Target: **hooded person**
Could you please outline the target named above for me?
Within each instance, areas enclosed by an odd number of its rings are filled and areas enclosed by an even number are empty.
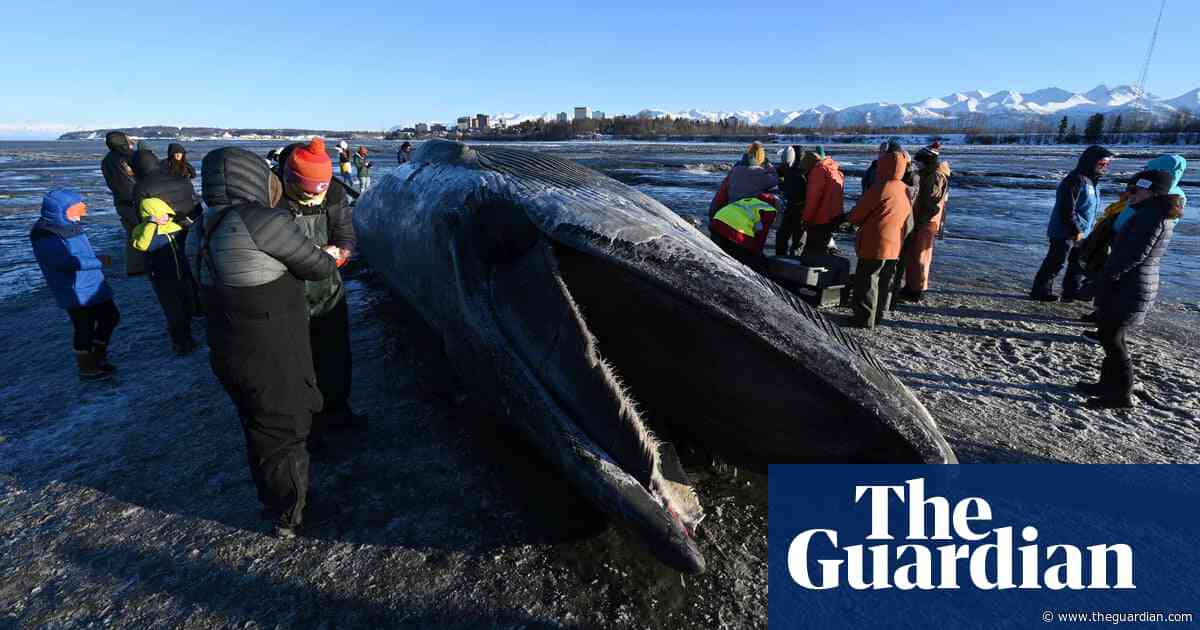
[[[1115,235],[1111,251],[1099,275],[1096,298],[1098,332],[1097,336],[1105,352],[1098,383],[1081,382],[1076,385],[1084,393],[1096,397],[1088,404],[1102,408],[1127,408],[1133,406],[1134,373],[1126,341],[1127,332],[1142,323],[1155,302],[1159,288],[1161,259],[1165,255],[1176,224],[1184,213],[1184,196],[1173,194],[1173,171],[1147,170],[1135,175],[1129,187],[1128,205],[1132,211],[1126,223]]]
[[[903,275],[904,286],[897,296],[907,301],[918,302],[923,300],[929,284],[929,276],[935,240],[942,227],[945,206],[949,196],[949,179],[951,172],[949,164],[940,158],[939,144],[935,143],[919,150],[914,158],[916,165],[916,193],[913,205],[913,228],[905,239],[900,260],[904,272],[895,274],[897,286]]]
[[[119,321],[119,312],[113,301],[113,294],[103,275],[102,268],[112,265],[109,257],[96,254],[80,222],[86,214],[86,206],[80,193],[65,189],[54,189],[45,194],[41,208],[41,216],[33,225],[29,235],[33,252],[47,284],[58,305],[67,312],[74,330],[72,345],[80,379],[86,381],[108,379],[116,369],[107,360],[107,349],[113,332]]]
[[[877,178],[845,219],[859,228],[856,243],[857,265],[855,270],[852,297],[853,316],[852,325],[863,328],[872,328],[882,322],[890,300],[891,279],[896,270],[906,224],[912,211],[906,187],[902,180],[908,165],[903,152],[889,152],[879,158]],[[834,220],[840,222],[840,216]]]
[[[132,142],[125,133],[118,131],[111,131],[106,134],[105,141],[109,150],[101,163],[101,170],[107,186],[112,194],[114,207],[126,233],[125,263],[127,276],[139,275],[146,272],[146,260],[144,254],[135,250],[128,243],[128,237],[132,229],[138,222],[138,215],[133,198],[133,191],[136,182],[132,165],[134,152]]]
[[[1084,271],[1079,258],[1080,251],[1076,246],[1091,229],[1100,204],[1097,183],[1109,166],[1114,154],[1103,147],[1094,145],[1087,148],[1080,157],[1076,166],[1057,186],[1055,202],[1047,227],[1049,250],[1036,275],[1029,295],[1031,299],[1050,302],[1060,299],[1052,292],[1052,285],[1059,272],[1066,268],[1063,280],[1062,301],[1067,302],[1075,300],[1078,296],[1084,276]]]
[[[356,247],[356,238],[345,184],[332,176],[332,165],[322,138],[313,138],[309,144],[294,143],[281,151],[279,174],[284,184],[283,204],[307,237],[335,256],[339,267],[345,264]],[[315,444],[332,428],[365,428],[366,417],[353,413],[348,402],[351,393],[352,359],[349,331],[349,316],[343,281],[339,271],[328,276],[305,283],[305,294],[309,306],[311,347],[318,384],[324,399],[324,406],[314,418],[312,436]]]
[[[876,159],[871,162],[861,179],[861,189],[864,194],[874,182],[876,172],[878,165],[878,159],[889,152],[896,152],[903,151],[903,147],[899,143],[894,140],[888,140],[880,144],[877,151]]]
[[[200,205],[186,171],[174,175],[148,150],[139,150],[134,156],[134,169],[137,180],[134,191],[134,198],[139,214],[139,224],[130,232],[133,249],[146,253],[150,281],[165,318],[173,352],[181,356],[193,352],[195,345],[191,332],[191,321],[197,311],[197,289],[186,260],[185,247],[188,226],[200,217]]]
[[[188,162],[186,149],[182,144],[176,143],[172,143],[168,145],[167,156],[163,159],[162,166],[163,170],[174,176],[192,179],[196,176],[195,168]]]
[[[207,316],[210,366],[235,406],[243,428],[250,472],[277,536],[291,538],[302,521],[307,496],[309,461],[306,444],[313,412],[321,408],[323,400],[317,387],[309,341],[309,316],[303,281],[323,280],[336,272],[335,258],[310,241],[287,211],[276,208],[283,187],[259,155],[231,146],[209,152],[202,161],[202,190],[207,209],[188,237],[188,250],[193,272],[201,285]]]

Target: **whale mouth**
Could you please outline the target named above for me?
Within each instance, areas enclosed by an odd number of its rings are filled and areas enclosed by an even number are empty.
[[[486,299],[488,316],[500,337],[496,345],[512,357],[516,382],[508,391],[527,392],[528,399],[513,406],[522,410],[527,418],[513,418],[545,454],[607,512],[619,514],[649,544],[651,552],[668,565],[692,573],[703,571],[704,561],[694,537],[705,514],[671,444],[660,440],[643,418],[638,403],[608,359],[600,351],[594,335],[561,275],[557,251],[546,239],[539,239],[531,248],[492,268]]]
[[[621,379],[630,397],[637,400],[646,422],[677,445],[687,444],[736,464],[764,470],[767,463],[890,463],[930,461],[929,454],[898,434],[888,416],[922,422],[923,407],[914,411],[901,405],[867,406],[816,371],[835,373],[846,368],[815,355],[799,359],[764,341],[749,322],[732,321],[682,292],[606,258],[557,243],[552,247],[561,277],[602,354]]]

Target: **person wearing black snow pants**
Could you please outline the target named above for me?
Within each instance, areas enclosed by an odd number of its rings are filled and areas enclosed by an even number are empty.
[[[1103,147],[1092,145],[1082,153],[1075,168],[1058,184],[1054,205],[1047,225],[1048,251],[1034,279],[1029,295],[1031,299],[1047,302],[1057,301],[1060,297],[1052,292],[1052,283],[1065,264],[1067,268],[1063,283],[1062,301],[1070,302],[1080,297],[1080,289],[1085,276],[1079,257],[1077,246],[1091,229],[1100,203],[1097,184],[1109,167],[1114,154]]]
[[[1182,195],[1172,194],[1173,174],[1165,171],[1142,171],[1134,176],[1129,186],[1127,220],[1117,231],[1113,239],[1112,249],[1099,275],[1096,299],[1098,336],[1105,352],[1098,382],[1079,382],[1077,389],[1095,398],[1088,401],[1089,406],[1104,408],[1128,408],[1133,406],[1134,371],[1126,341],[1127,333],[1133,328],[1141,325],[1156,300],[1160,284],[1161,261],[1167,250],[1177,222],[1182,217],[1185,201]]]
[[[202,163],[202,191],[208,208],[188,235],[188,254],[205,303],[211,368],[237,408],[246,442],[248,464],[260,498],[278,536],[291,538],[302,521],[307,498],[309,459],[306,446],[313,413],[322,407],[308,336],[309,320],[303,281],[325,279],[336,272],[335,258],[307,238],[287,211],[275,208],[282,196],[282,185],[259,156],[238,148],[224,148],[208,153]]]
[[[357,244],[348,197],[344,183],[332,177],[332,164],[319,137],[308,144],[293,143],[283,149],[276,172],[284,185],[284,203],[305,235],[336,258],[338,267],[345,264]],[[325,401],[323,408],[314,416],[310,445],[318,447],[328,432],[340,429],[365,428],[366,418],[353,412],[350,406],[352,359],[349,330],[349,314],[343,281],[339,271],[329,277],[304,283],[309,307],[311,344],[318,386]]]

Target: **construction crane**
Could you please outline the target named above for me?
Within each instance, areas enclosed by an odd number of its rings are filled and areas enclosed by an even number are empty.
[[[1144,63],[1142,67],[1141,72],[1135,87],[1135,104],[1145,105],[1145,85],[1152,57],[1156,43],[1163,14],[1165,10],[1166,0],[1162,0],[1159,13],[1157,18]]]

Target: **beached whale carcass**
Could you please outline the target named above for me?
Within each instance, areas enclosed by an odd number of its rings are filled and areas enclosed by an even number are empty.
[[[411,159],[365,193],[353,213],[361,252],[387,284],[410,302],[442,336],[446,353],[474,395],[497,401],[518,428],[588,497],[633,525],[661,560],[683,570],[700,571],[704,563],[691,535],[702,514],[691,489],[667,471],[655,433],[697,444],[735,462],[955,462],[954,456],[927,411],[899,381],[827,319],[778,286],[728,257],[685,220],[644,194],[573,162],[520,150],[470,148],[460,143],[434,140],[423,143]]]

